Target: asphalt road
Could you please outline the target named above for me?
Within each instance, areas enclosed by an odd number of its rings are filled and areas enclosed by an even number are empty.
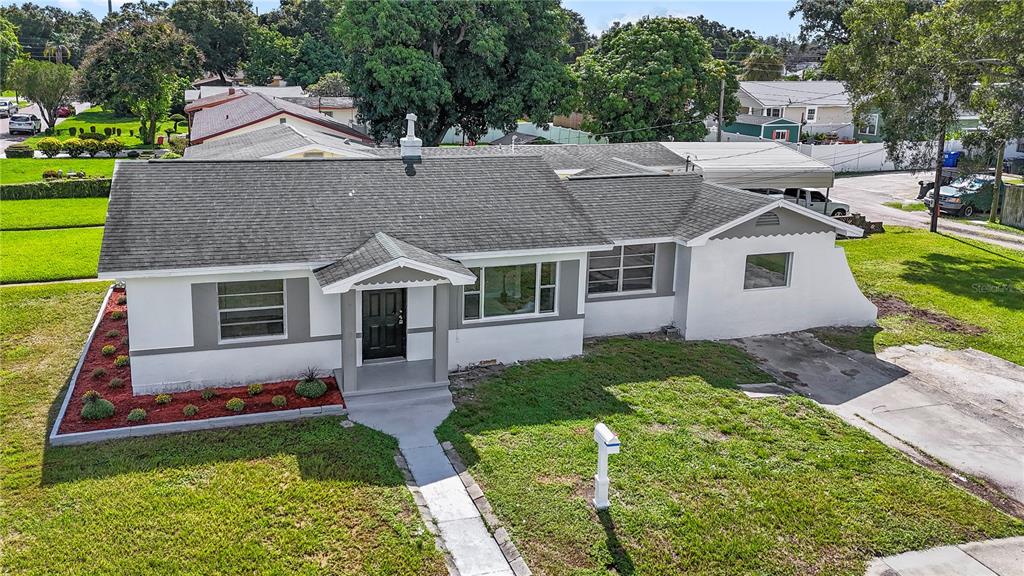
[[[24,140],[30,136],[22,134],[11,135],[8,128],[9,118],[0,118],[0,156],[8,146]],[[18,113],[36,114],[37,116],[42,117],[37,104],[32,104],[20,109]],[[73,104],[77,113],[87,109],[92,105],[89,103],[83,103],[77,102]],[[57,125],[65,119],[59,118],[56,121]],[[45,120],[42,124],[42,130],[47,127]]]
[[[917,172],[889,172],[855,177],[836,177],[831,196],[850,205],[851,211],[863,214],[871,221],[881,221],[885,224],[928,229],[931,216],[926,211],[908,212],[882,205],[884,202],[893,201],[909,202],[915,200],[919,189],[918,180],[931,180],[933,173]],[[1024,235],[1015,234],[986,228],[979,223],[987,218],[987,214],[977,214],[974,221],[941,215],[938,226],[939,231],[951,233],[1009,248],[1024,250]]]

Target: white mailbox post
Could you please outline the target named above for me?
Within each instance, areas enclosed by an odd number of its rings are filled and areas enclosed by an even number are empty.
[[[604,423],[598,423],[594,430],[594,438],[598,448],[598,466],[595,478],[595,496],[593,502],[596,509],[603,510],[609,508],[608,491],[609,486],[608,469],[608,454],[618,454],[620,450],[620,440]]]

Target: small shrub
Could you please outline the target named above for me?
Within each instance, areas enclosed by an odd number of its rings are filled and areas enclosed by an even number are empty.
[[[60,175],[57,170],[49,169],[44,171],[42,175],[44,179],[49,179],[58,178]]]
[[[102,143],[98,141],[94,140],[83,140],[82,143],[84,151],[91,157],[95,157],[102,149]]]
[[[110,136],[113,134],[113,129],[110,127],[105,127],[103,131],[104,134],[109,137]]]
[[[90,128],[90,132],[95,133],[96,133],[97,129],[98,128],[94,125],[91,125]]]
[[[129,356],[125,355],[118,355],[114,361],[114,366],[120,368],[129,365],[130,359],[129,361]]]
[[[109,356],[113,355],[116,351],[116,347],[108,344],[102,347],[101,352],[104,356]]]
[[[96,420],[106,418],[113,416],[115,412],[115,408],[113,404],[100,396],[98,392],[91,390],[82,395],[84,402],[80,414],[81,418],[85,420]]]
[[[124,312],[119,310],[116,310],[111,312],[109,316],[111,320],[120,320],[124,318]]]
[[[125,295],[119,295],[116,300],[116,304],[120,305],[124,305],[127,303],[127,299]]]
[[[121,136],[122,134],[122,129],[120,128],[116,128],[116,134],[117,136]]]
[[[124,381],[122,378],[116,377],[110,380],[107,386],[112,389],[121,389],[124,385]]]
[[[77,131],[78,130],[74,127],[70,127],[69,126],[68,131],[69,136],[73,137],[76,135]]]
[[[183,136],[172,136],[169,140],[167,144],[169,149],[173,152],[177,154],[182,155],[183,154],[187,144],[187,139]]]
[[[170,160],[179,159],[182,157],[180,154],[170,151],[160,157],[161,160]]]
[[[79,137],[83,140],[93,140],[101,142],[107,139],[104,134],[95,132],[82,132]]]
[[[147,414],[145,410],[141,408],[133,408],[129,413],[127,419],[130,422],[139,422],[145,420],[147,416]]]
[[[5,151],[6,157],[11,158],[32,158],[34,155],[34,149],[29,145],[22,143],[10,145]]]
[[[236,397],[232,398],[226,402],[225,407],[229,410],[235,412],[241,412],[245,407],[245,402],[241,399]]]
[[[212,388],[208,388],[201,391],[201,398],[204,400],[209,400],[217,396],[217,391]]]
[[[271,401],[274,407],[283,407],[287,405],[287,401],[286,396],[280,395],[273,396]]]
[[[130,150],[126,153],[128,158],[137,159],[140,155],[139,151],[135,150]]]
[[[117,330],[116,329],[112,329],[107,332],[106,335],[107,338],[116,338],[120,337],[121,333]]]
[[[95,390],[88,390],[82,395],[83,402],[87,403],[92,402],[101,398],[101,395]]]
[[[123,142],[117,138],[109,138],[102,143],[103,150],[111,157],[116,157],[120,152],[124,150],[125,146]],[[120,135],[120,130],[118,130],[118,135]]]
[[[315,399],[324,395],[327,390],[327,386],[321,379],[314,379],[310,380],[304,379],[298,382],[295,387],[295,393],[303,397],[311,399]]]
[[[255,396],[261,393],[263,390],[262,384],[255,383],[247,386],[247,391],[250,396]]]
[[[69,138],[62,143],[65,150],[71,158],[76,158],[82,155],[85,150],[85,143],[82,139],[76,138]]]
[[[129,129],[129,135],[130,137],[134,137],[135,136],[135,132],[134,129]]]
[[[63,146],[61,142],[57,139],[52,137],[41,138],[36,145],[36,149],[40,151],[49,158],[52,158],[59,154]]]
[[[172,395],[164,393],[156,395],[154,400],[156,404],[161,405],[165,405],[169,404],[172,400]]]
[[[191,417],[196,415],[199,411],[198,407],[192,404],[187,404],[189,405],[184,406],[182,410],[183,415],[187,417]]]
[[[101,367],[94,369],[91,374],[92,379],[101,379],[107,375],[107,370]]]

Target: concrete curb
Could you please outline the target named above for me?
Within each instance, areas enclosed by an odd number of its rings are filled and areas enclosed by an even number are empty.
[[[469,473],[461,457],[450,442],[446,441],[440,445],[455,471],[458,475],[482,517],[487,528],[491,533],[509,565],[516,576],[531,576],[532,572],[512,540],[510,535],[497,517],[482,490]]]

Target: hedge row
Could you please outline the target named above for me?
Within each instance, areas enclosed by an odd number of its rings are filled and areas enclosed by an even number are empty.
[[[69,198],[108,197],[110,192],[111,178],[101,179],[64,179],[60,180],[0,185],[0,200],[17,200],[55,198]]]

